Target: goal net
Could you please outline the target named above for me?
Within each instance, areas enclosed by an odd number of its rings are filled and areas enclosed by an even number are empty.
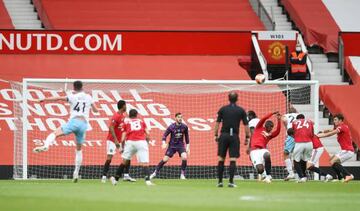
[[[161,138],[168,125],[173,122],[175,113],[181,112],[185,122],[189,128],[191,152],[188,158],[187,178],[216,178],[217,152],[217,145],[214,140],[213,131],[218,111],[221,106],[228,104],[228,91],[236,91],[239,96],[238,104],[246,110],[254,110],[259,118],[270,112],[278,111],[282,114],[286,113],[289,107],[293,106],[316,123],[318,122],[318,83],[311,81],[268,81],[264,84],[258,85],[253,81],[196,81],[132,80],[88,80],[83,80],[84,90],[92,96],[100,112],[90,114],[89,127],[83,147],[83,161],[80,173],[81,177],[97,179],[101,177],[103,168],[106,158],[106,139],[108,131],[109,120],[117,110],[116,105],[119,99],[127,101],[127,110],[135,108],[150,129],[151,139],[155,141],[155,146],[150,146],[150,162],[152,171],[165,154],[165,150],[161,149]],[[24,179],[33,178],[72,178],[75,156],[75,139],[73,135],[59,137],[47,152],[36,154],[32,152],[33,147],[42,146],[49,133],[67,121],[69,117],[69,108],[66,102],[51,102],[41,103],[34,101],[46,97],[66,96],[66,92],[71,92],[73,80],[65,79],[24,79],[22,83],[12,82],[12,88],[23,97],[14,103],[14,123],[16,127],[14,134],[14,178]],[[286,133],[282,125],[280,135],[271,141],[268,147],[271,153],[273,169],[272,174],[274,178],[282,178],[287,174],[284,165],[283,150]],[[242,178],[252,178],[256,175],[248,156],[245,151],[244,140],[244,128],[241,123],[239,138],[241,142],[240,157],[237,162],[237,177]],[[181,160],[176,154],[164,167],[160,172],[159,178],[179,178]],[[130,175],[136,178],[141,177],[141,172],[135,156],[131,162]],[[114,175],[116,167],[121,163],[121,157],[118,152],[114,157],[111,164],[110,175]],[[226,169],[225,177],[229,174]],[[275,118],[271,119],[276,122]]]

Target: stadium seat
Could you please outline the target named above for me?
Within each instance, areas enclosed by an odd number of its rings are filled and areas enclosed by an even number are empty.
[[[170,1],[164,0],[142,0],[138,1],[128,0],[123,1],[111,0],[106,1],[106,4],[99,4],[103,1],[97,0],[79,0],[75,1],[69,0],[59,0],[55,1],[49,0],[34,0],[34,3],[44,24],[47,29],[73,29],[77,30],[81,29],[102,30],[260,30],[264,29],[262,22],[253,10],[248,0],[232,0],[228,1],[216,0],[174,0]]]
[[[306,45],[311,46],[316,45],[322,47],[325,53],[338,53],[338,34],[340,30],[330,13],[326,7],[321,0],[282,0],[282,4],[283,4],[290,17],[294,22],[303,35]]]
[[[4,1],[0,1],[0,28],[3,29],[13,29],[14,27],[7,11],[3,2]]]

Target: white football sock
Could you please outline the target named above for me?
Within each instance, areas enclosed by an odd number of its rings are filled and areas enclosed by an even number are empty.
[[[293,174],[292,163],[290,159],[289,158],[285,160],[286,168],[289,174]]]
[[[80,151],[76,150],[75,165],[74,175],[78,176],[82,162],[83,157],[81,149]]]
[[[47,137],[44,143],[44,146],[47,147],[48,147],[55,142],[56,136],[54,133],[50,133]]]

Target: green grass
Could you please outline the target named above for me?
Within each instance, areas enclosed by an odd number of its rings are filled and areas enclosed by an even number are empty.
[[[98,180],[81,180],[76,185],[68,180],[18,181],[4,180],[0,182],[0,211],[21,211],[44,210],[51,211],[70,210],[105,211],[109,210],[134,211],[144,210],[151,211],[159,211],[163,210],[172,211],[178,210],[185,211],[192,210],[201,211],[252,210],[285,210],[289,211],[324,210],[328,211],[333,210],[358,210],[360,205],[360,182],[351,182],[347,184],[337,183],[310,182],[302,184],[291,182],[276,181],[271,184],[265,184],[252,181],[237,181],[238,187],[233,189],[225,187],[221,188],[215,188],[216,180],[155,180],[156,186],[147,187],[142,180],[135,183],[126,183],[122,182],[115,187],[109,183],[103,184]]]

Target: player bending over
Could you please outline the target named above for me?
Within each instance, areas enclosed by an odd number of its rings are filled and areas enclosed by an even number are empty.
[[[122,152],[124,142],[120,144],[119,141],[120,141],[122,137],[122,133],[124,132],[124,120],[126,116],[126,102],[123,100],[119,100],[117,104],[118,111],[114,114],[111,120],[107,137],[106,145],[107,147],[107,158],[105,162],[103,170],[102,183],[105,183],[107,178],[108,173],[112,159],[116,152],[116,149],[119,149],[119,152]],[[137,181],[129,176],[129,172],[130,162],[129,165],[124,169],[124,173],[123,180],[126,181],[134,182]]]
[[[332,176],[328,174],[326,174],[320,170],[321,169],[315,166],[319,161],[320,158],[324,151],[324,148],[318,136],[314,135],[312,141],[313,147],[312,154],[310,159],[307,163],[307,169],[313,172],[317,173],[321,176],[328,178]]]
[[[57,129],[48,135],[43,146],[37,147],[32,150],[36,153],[47,151],[52,143],[54,143],[56,138],[62,136],[74,133],[76,137],[76,148],[75,165],[75,169],[73,173],[73,181],[77,182],[79,177],[79,173],[83,157],[81,149],[82,145],[84,141],[88,123],[89,113],[91,108],[96,112],[98,112],[97,108],[94,105],[92,97],[88,94],[87,94],[82,90],[83,85],[81,81],[75,81],[73,84],[74,94],[69,93],[64,97],[58,97],[46,98],[38,101],[40,102],[49,101],[65,101],[69,102],[70,106],[70,117],[68,122]]]
[[[295,145],[294,137],[288,134],[285,140],[284,147],[284,159],[286,168],[288,172],[288,176],[283,180],[287,181],[295,178],[295,175],[293,171],[293,163],[291,158]],[[289,113],[285,114],[282,119],[285,129],[287,130],[290,128],[292,128],[292,122],[297,118],[295,117],[299,114],[294,107],[290,107],[289,109]],[[292,133],[294,132],[293,130]]]
[[[138,113],[136,109],[131,109],[129,112],[129,119],[125,121],[124,127],[125,131],[122,135],[122,139],[121,142],[124,142],[126,140],[124,148],[124,151],[122,155],[123,160],[121,165],[118,168],[115,177],[111,177],[110,179],[113,185],[116,185],[124,171],[124,169],[128,167],[130,163],[132,156],[136,154],[138,161],[139,165],[143,167],[143,172],[145,176],[145,181],[146,185],[154,185],[150,180],[149,161],[149,148],[148,146],[150,138],[149,135],[149,131],[146,126],[146,125],[142,119],[137,118]]]
[[[182,115],[181,113],[177,113],[176,112],[175,117],[176,122],[171,124],[167,129],[163,135],[162,142],[162,148],[164,149],[168,147],[164,157],[163,158],[159,163],[157,166],[155,171],[151,174],[150,179],[152,179],[158,174],[161,169],[173,155],[177,152],[181,158],[182,161],[181,166],[181,170],[180,179],[186,179],[185,174],[186,169],[187,165],[187,155],[190,151],[188,128],[185,124],[182,123]],[[166,139],[169,134],[171,134],[170,138],[169,145],[167,145],[166,140]],[[186,147],[184,146],[184,142],[183,140],[185,136],[185,139]]]
[[[270,153],[267,148],[267,145],[269,141],[279,135],[281,126],[281,116],[278,112],[274,112],[267,115],[260,120],[255,129],[250,141],[247,152],[250,153],[250,157],[254,167],[255,167],[258,172],[258,174],[262,174],[266,170],[266,176],[263,181],[270,184],[272,179],[271,174],[271,162]],[[276,113],[278,121],[276,130],[272,131],[275,124],[270,120],[266,120]]]
[[[354,176],[346,169],[341,164],[350,159],[354,156],[354,149],[352,143],[352,139],[350,131],[348,126],[343,122],[345,117],[341,114],[336,114],[334,117],[334,129],[330,130],[326,130],[323,132],[318,134],[319,138],[329,137],[333,135],[337,134],[337,140],[342,150],[335,155],[331,157],[330,162],[332,166],[337,175],[338,180],[344,179],[344,182],[348,182],[354,179]],[[330,176],[326,178],[327,181],[334,178]]]

